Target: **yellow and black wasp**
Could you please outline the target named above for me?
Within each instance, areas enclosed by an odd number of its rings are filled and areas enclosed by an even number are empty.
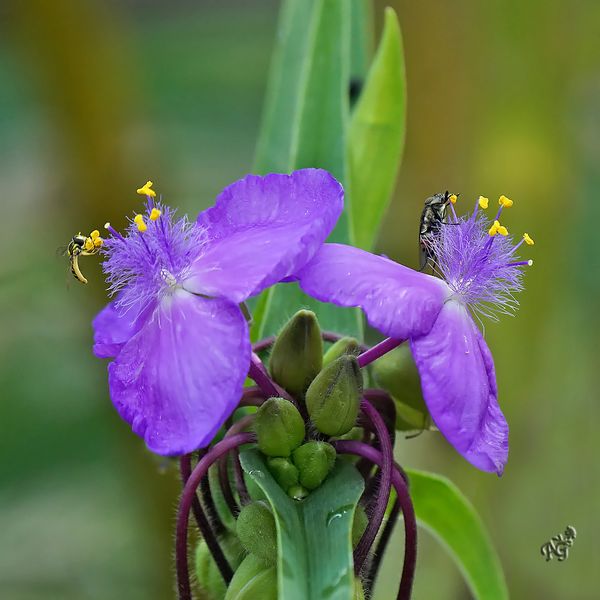
[[[87,284],[88,281],[82,273],[80,269],[78,260],[80,256],[89,256],[98,253],[103,243],[103,241],[98,230],[94,230],[87,237],[80,232],[72,237],[66,248],[61,249],[63,254],[68,256],[70,260],[71,271],[74,277],[83,284]]]
[[[446,192],[436,194],[426,199],[424,205],[420,221],[419,237],[420,253],[420,271],[424,270],[428,263],[434,259],[432,242],[439,233],[441,226],[445,221],[448,205],[452,202],[456,202],[457,195]]]

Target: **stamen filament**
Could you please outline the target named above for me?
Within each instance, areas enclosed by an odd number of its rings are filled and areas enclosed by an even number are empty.
[[[525,261],[520,261],[506,264],[510,267],[519,266],[533,266],[533,260],[529,260]]]
[[[125,238],[117,230],[113,228],[109,222],[105,223],[104,228],[114,237],[120,238],[120,239],[124,240]]]

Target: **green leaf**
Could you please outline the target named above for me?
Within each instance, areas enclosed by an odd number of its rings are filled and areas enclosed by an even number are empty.
[[[257,152],[256,167],[258,172],[281,171],[286,172],[305,167],[317,167],[329,170],[343,185],[347,180],[346,151],[346,134],[349,116],[348,94],[350,61],[350,3],[345,0],[288,0],[283,4],[277,44],[269,81],[264,118]],[[362,318],[356,309],[341,309],[332,305],[321,303],[305,295],[296,284],[283,284],[266,290],[253,304],[253,321],[251,336],[254,340],[276,333],[292,314],[301,308],[309,308],[317,314],[322,328],[339,331],[362,339]],[[346,193],[346,208],[329,240],[341,243],[350,243],[350,196]]]
[[[461,571],[475,598],[485,600],[508,600],[508,592],[501,565],[484,525],[470,502],[450,480],[430,473],[407,469],[410,483],[410,491],[414,506],[418,524],[432,533],[447,549]]]
[[[330,600],[349,600],[353,599],[354,581],[351,535],[355,508],[364,488],[364,482],[354,467],[347,462],[339,460],[325,482],[302,502],[291,500],[271,476],[260,453],[252,449],[242,452],[240,456],[243,469],[264,492],[272,508],[276,520],[278,539],[278,583],[279,597],[288,600],[304,600],[308,598],[326,598]]]
[[[351,207],[352,239],[357,246],[370,250],[375,242],[379,226],[390,200],[400,163],[405,134],[406,94],[405,71],[401,33],[396,14],[391,8],[386,8],[385,23],[381,40],[364,88],[353,113],[348,135],[349,177],[350,194],[353,200]]]
[[[373,38],[373,5],[372,0],[351,0],[351,47],[350,78],[354,80],[362,83],[368,70],[372,54]]]
[[[256,173],[279,172],[287,172],[293,168],[292,156],[295,152],[299,123],[300,106],[303,100],[309,65],[306,59],[312,43],[313,31],[313,9],[318,0],[284,0],[282,5],[266,94],[262,125],[259,135],[255,159],[255,169]]]

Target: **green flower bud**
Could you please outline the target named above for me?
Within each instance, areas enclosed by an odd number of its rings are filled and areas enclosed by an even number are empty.
[[[288,457],[293,450],[302,443],[305,433],[304,421],[295,406],[289,401],[282,398],[270,398],[261,405],[256,414],[254,424],[258,445],[261,451],[268,456]]]
[[[297,485],[299,475],[298,470],[294,464],[288,459],[279,457],[270,457],[267,461],[267,465],[270,472],[282,489],[286,491],[293,486]]]
[[[301,397],[322,367],[323,344],[321,337],[321,331],[316,316],[312,311],[300,310],[287,323],[280,332],[273,346],[269,362],[269,369],[273,379],[294,396]]]
[[[287,494],[293,499],[299,501],[303,500],[309,495],[309,491],[305,488],[300,485],[296,485],[289,488]]]
[[[353,548],[356,548],[368,524],[368,518],[366,512],[364,508],[361,504],[357,504],[354,515],[352,531],[352,544]]]
[[[321,433],[331,436],[339,436],[346,433],[355,426],[358,414],[362,393],[362,375],[355,356],[343,355],[323,369],[309,387],[306,393],[306,405],[312,422]]]
[[[265,502],[260,501],[253,502],[243,507],[238,516],[236,524],[236,528],[237,534],[241,543],[248,552],[255,555],[268,564],[275,564],[277,557],[277,534],[275,520],[271,510]]]
[[[429,429],[432,425],[432,421],[422,395],[419,375],[409,347],[403,344],[385,355],[373,363],[373,376],[378,385],[390,393],[396,403],[396,428],[400,430]]]
[[[299,478],[301,485],[309,490],[313,490],[320,486],[335,464],[336,452],[332,445],[325,442],[315,441],[309,441],[296,449],[293,454],[293,460],[299,471]]]
[[[198,543],[195,555],[195,568],[197,583],[202,598],[206,600],[222,600],[226,592],[226,585],[221,575],[209,549],[205,541],[202,538]],[[222,549],[228,561],[234,570],[241,564],[244,551],[237,537],[232,534],[227,534],[219,540]]]
[[[242,562],[234,574],[226,593],[224,600],[277,600],[277,570],[275,566],[270,566],[264,563],[261,559],[251,553]]]
[[[360,344],[354,337],[343,337],[331,345],[323,357],[323,368],[341,356],[345,354],[354,356],[358,356],[360,353]]]

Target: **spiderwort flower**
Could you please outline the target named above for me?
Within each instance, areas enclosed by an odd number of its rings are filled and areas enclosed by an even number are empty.
[[[288,175],[246,176],[223,190],[212,207],[201,213],[195,223],[175,218],[174,211],[156,200],[151,181],[137,191],[148,199],[145,212],[134,217],[123,236],[107,224],[111,237],[106,238],[102,250],[106,257],[103,265],[114,301],[107,305],[94,320],[95,339],[94,352],[99,357],[114,359],[108,366],[110,395],[117,411],[154,453],[166,455],[184,454],[207,445],[238,403],[249,367],[251,350],[247,322],[238,304],[290,275],[311,259],[336,223],[343,206],[343,191],[339,183],[324,170],[306,169]]]
[[[371,325],[393,339],[408,340],[420,375],[423,395],[433,419],[447,440],[471,463],[482,470],[502,473],[508,454],[508,426],[497,402],[497,388],[492,355],[471,316],[479,314],[493,318],[500,313],[511,313],[518,306],[513,294],[522,289],[522,267],[533,263],[516,259],[515,252],[524,243],[532,246],[533,240],[526,234],[515,246],[500,220],[501,211],[513,204],[504,195],[499,199],[500,208],[491,224],[480,209],[487,208],[488,198],[479,197],[472,215],[458,218],[453,207],[457,197],[451,198],[451,221],[441,225],[439,233],[430,241],[435,270],[441,278],[418,272],[387,259],[355,248],[336,244],[325,244],[312,261],[298,273],[301,287],[316,298],[343,306],[359,306],[364,310]]]

